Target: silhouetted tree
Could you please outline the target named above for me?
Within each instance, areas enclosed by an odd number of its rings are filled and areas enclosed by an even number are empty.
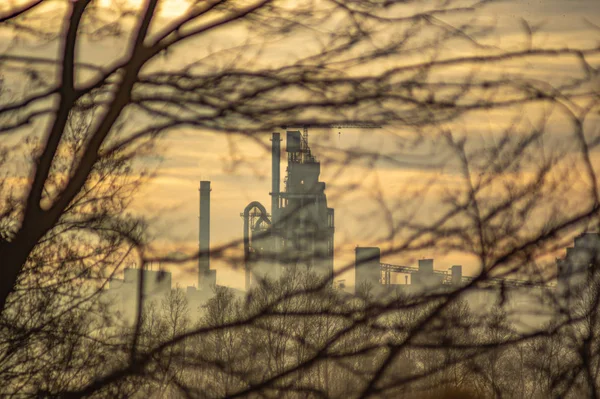
[[[0,109],[0,332],[0,380],[8,395],[63,397],[159,395],[208,396],[373,396],[427,394],[446,387],[472,389],[480,395],[517,396],[545,376],[544,393],[595,396],[598,382],[597,292],[582,292],[582,316],[570,307],[550,323],[524,332],[507,327],[511,314],[503,307],[512,294],[498,279],[524,278],[539,284],[553,281],[555,274],[544,260],[569,243],[575,233],[597,225],[599,206],[594,150],[600,141],[595,127],[599,106],[597,69],[592,66],[600,48],[539,46],[534,28],[523,21],[525,46],[505,49],[489,43],[496,33],[478,14],[488,1],[401,2],[372,0],[247,0],[191,1],[173,16],[166,1],[146,0],[139,5],[82,0],[53,3],[31,0],[5,7],[0,18],[12,40],[0,56],[4,77]],[[144,170],[159,136],[187,126],[262,144],[260,134],[283,126],[340,124],[354,121],[385,125],[400,132],[384,154],[365,148],[320,148],[324,164],[339,168],[340,182],[358,165],[369,173],[377,165],[398,166],[406,155],[426,149],[437,157],[430,184],[404,185],[389,196],[376,184],[372,200],[378,204],[379,232],[385,230],[386,255],[418,256],[422,250],[469,254],[482,272],[462,287],[380,297],[375,291],[349,297],[305,270],[290,268],[280,281],[265,281],[241,301],[219,287],[196,324],[186,319],[186,304],[180,291],[174,291],[161,306],[140,301],[133,326],[123,325],[107,312],[101,293],[116,272],[133,259],[142,267],[158,257],[148,251],[147,223],[129,211],[131,196],[146,177]],[[559,361],[518,358],[519,347],[560,347],[557,337],[569,337]],[[499,116],[510,121],[497,132],[461,134],[461,123]],[[484,316],[464,305],[470,293],[484,292],[492,298]],[[84,50],[94,42],[118,43],[115,55],[88,56]],[[543,66],[559,58],[570,63],[563,75],[549,76]],[[22,44],[50,43],[51,55],[20,50]],[[515,361],[535,371],[515,384]],[[343,189],[368,180],[358,172]],[[512,73],[509,65],[528,64],[528,69]],[[294,49],[294,54],[282,56],[281,45]]]

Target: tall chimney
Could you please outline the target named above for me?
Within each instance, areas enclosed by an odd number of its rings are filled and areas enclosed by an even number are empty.
[[[272,220],[271,219],[272,226],[275,226],[278,221],[279,217],[279,205],[280,183],[280,133],[274,132],[272,136],[272,190],[271,194],[272,198],[271,210]]]
[[[281,245],[279,234],[279,227],[280,211],[279,207],[280,193],[280,133],[276,132],[272,132],[272,190],[271,194],[272,198],[271,211],[271,237],[273,245],[273,276],[278,279],[280,275],[280,269],[278,260],[280,255]]]
[[[210,185],[210,181],[200,181],[200,200],[199,235],[199,265],[198,288],[199,290],[210,284],[209,278],[210,272],[210,254],[209,250],[210,244],[210,194],[211,190]]]

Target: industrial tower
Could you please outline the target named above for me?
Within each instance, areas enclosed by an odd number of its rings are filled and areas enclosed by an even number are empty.
[[[272,133],[272,166],[271,215],[268,214],[264,206],[256,201],[249,204],[242,215],[244,219],[244,240],[246,276],[246,289],[248,289],[260,278],[279,278],[283,268],[294,266],[304,266],[326,278],[331,278],[333,274],[334,222],[334,210],[328,207],[325,191],[325,183],[319,181],[320,165],[309,147],[307,131],[303,134],[299,131],[287,131],[286,146],[288,161],[285,180],[285,191],[280,191],[280,133]]]
[[[216,270],[210,270],[210,194],[211,190],[210,185],[210,181],[201,181],[199,190],[200,194],[199,219],[199,237],[198,290],[201,291],[210,291],[212,287],[216,284]]]

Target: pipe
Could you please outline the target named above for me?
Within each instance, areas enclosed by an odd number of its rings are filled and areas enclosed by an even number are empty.
[[[199,271],[198,280],[198,289],[200,290],[208,287],[208,278],[210,267],[210,194],[211,190],[210,185],[210,181],[200,181],[200,210],[199,225],[199,262],[198,267]]]
[[[250,215],[250,211],[254,208],[260,209],[261,215],[259,221],[262,220],[269,224],[267,216],[267,212],[265,207],[261,203],[257,201],[253,201],[247,205],[243,212],[244,230],[244,256],[245,278],[245,288],[247,292],[250,288],[250,244],[250,225],[249,221]]]

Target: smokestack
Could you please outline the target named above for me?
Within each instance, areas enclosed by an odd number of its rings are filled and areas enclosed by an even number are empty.
[[[279,205],[280,189],[280,134],[277,132],[272,132],[272,190],[271,194],[272,198],[271,211],[271,234],[273,245],[274,254],[273,255],[273,274],[275,278],[279,278],[280,270],[278,259],[280,254],[280,239],[278,234],[280,213]]]
[[[200,181],[200,200],[199,235],[199,251],[200,249],[199,263],[198,289],[201,289],[210,284],[209,278],[210,272],[210,255],[209,251],[210,243],[210,194],[211,190],[210,185],[210,181]]]
[[[274,132],[272,136],[272,190],[271,194],[272,198],[271,210],[272,220],[272,226],[275,226],[278,221],[279,217],[279,204],[280,182],[280,133]]]

